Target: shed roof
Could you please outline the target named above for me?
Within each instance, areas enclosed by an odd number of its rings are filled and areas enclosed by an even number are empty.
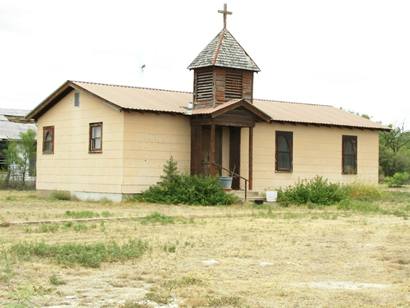
[[[11,139],[15,140],[20,138],[19,134],[26,131],[29,129],[35,129],[36,128],[35,124],[29,123],[17,123],[9,120],[6,116],[20,117],[24,117],[28,112],[28,110],[0,108],[0,139]]]
[[[213,66],[232,68],[240,69],[259,72],[260,69],[244,49],[227,29],[224,29],[215,36],[215,37],[199,54],[188,67],[188,69],[192,69],[204,67]]]
[[[0,115],[13,116],[21,116],[23,117],[27,115],[30,111],[31,110],[20,109],[2,108],[0,108]]]
[[[53,100],[59,93],[63,92],[67,93],[67,89],[80,89],[98,97],[104,101],[120,109],[143,111],[165,112],[188,115],[187,110],[188,103],[192,101],[192,92],[187,92],[157,89],[86,82],[74,81],[68,81],[58,89],[44,101],[28,114],[27,117],[36,119],[53,104]],[[254,99],[253,104],[264,113],[270,116],[271,121],[322,125],[348,127],[375,129],[388,129],[386,126],[332,106],[324,105],[285,102],[270,100],[262,100]]]

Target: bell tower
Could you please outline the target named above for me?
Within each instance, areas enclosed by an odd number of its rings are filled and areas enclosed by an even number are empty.
[[[212,108],[229,101],[244,99],[251,103],[253,99],[253,74],[261,70],[228,30],[226,26],[227,16],[233,14],[227,10],[227,5],[224,3],[224,9],[217,12],[223,14],[223,28],[215,37],[199,54],[187,68],[194,71],[194,80],[193,99],[194,109],[203,108]]]

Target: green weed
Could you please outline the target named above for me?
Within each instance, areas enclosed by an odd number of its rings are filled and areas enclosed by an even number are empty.
[[[49,197],[51,200],[55,200],[68,201],[72,199],[70,193],[66,191],[55,191],[50,193]]]
[[[10,248],[10,252],[23,260],[31,260],[33,257],[49,259],[59,264],[66,265],[68,266],[77,264],[86,267],[99,267],[102,262],[113,262],[124,261],[141,257],[149,248],[146,242],[138,240],[129,240],[126,244],[120,245],[115,242],[86,244],[69,243],[65,244],[47,244],[43,242],[37,242],[33,243],[27,242],[22,242],[14,245]]]
[[[54,233],[58,231],[59,229],[59,225],[57,224],[40,224],[38,227],[38,228],[32,230],[31,232],[34,233]]]
[[[152,290],[145,295],[145,298],[158,304],[168,304],[172,298],[170,292],[167,290],[165,290],[157,288],[153,288]]]
[[[179,279],[174,279],[166,281],[161,284],[162,287],[172,290],[178,288],[182,288],[195,285],[203,285],[204,283],[201,279],[190,276],[186,276]]]
[[[364,213],[376,213],[378,212],[383,213],[383,211],[379,205],[373,202],[364,201],[356,200],[344,200],[337,205],[337,209],[342,210],[349,210]]]
[[[89,228],[86,224],[82,223],[77,223],[73,225],[73,227],[74,231],[79,232],[86,232]]]
[[[153,213],[142,218],[140,220],[142,224],[163,224],[161,225],[170,224],[174,224],[175,222],[175,218],[170,216],[164,215],[160,213],[156,212]]]
[[[58,276],[59,275],[53,274],[49,277],[49,280],[50,284],[54,285],[55,286],[63,285],[67,283]]]
[[[238,307],[242,306],[242,299],[236,296],[222,296],[220,297],[209,297],[208,300],[208,306],[215,307]]]
[[[81,211],[73,211],[67,210],[64,215],[67,217],[74,218],[74,219],[89,218],[94,218],[99,217],[101,216],[97,213],[92,211],[85,210]]]
[[[167,243],[163,246],[163,250],[168,253],[175,253],[177,248],[177,245],[172,243]]]
[[[9,282],[14,275],[14,271],[12,266],[13,262],[13,261],[9,255],[6,253],[4,252],[0,254],[0,282],[7,283]]]
[[[101,214],[101,216],[105,218],[113,216],[113,214],[111,212],[107,211],[103,211]]]

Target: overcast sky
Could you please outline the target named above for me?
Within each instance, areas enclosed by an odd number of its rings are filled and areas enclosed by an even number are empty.
[[[222,28],[222,16],[216,12],[227,1],[213,0],[152,0],[148,1],[96,0],[67,1],[49,0],[0,0],[0,107],[32,108],[68,79],[192,91],[192,73],[185,68]],[[228,28],[262,70],[255,78],[255,97],[279,100],[333,105],[337,107],[371,115],[374,120],[397,124],[406,121],[410,128],[410,1],[406,0],[310,0],[262,1],[230,0],[227,7],[234,12],[228,19]],[[139,68],[145,64],[144,72]]]

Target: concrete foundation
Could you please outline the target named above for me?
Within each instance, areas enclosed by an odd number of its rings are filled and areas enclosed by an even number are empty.
[[[86,201],[92,201],[109,200],[113,202],[121,202],[123,199],[124,194],[116,193],[110,193],[90,192],[85,192],[74,191],[70,192],[72,196],[78,198],[79,200]]]

